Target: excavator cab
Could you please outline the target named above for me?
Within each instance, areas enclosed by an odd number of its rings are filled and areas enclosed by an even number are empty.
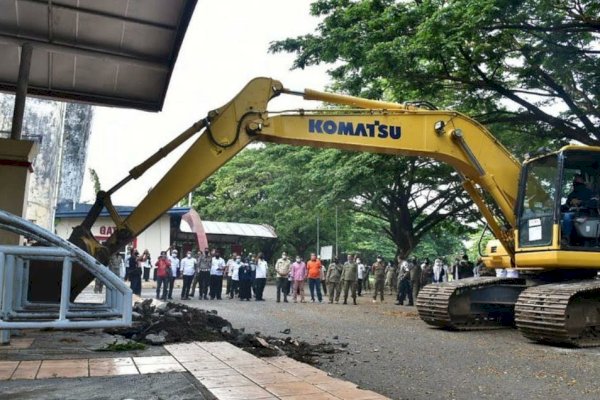
[[[518,267],[546,267],[550,266],[572,268],[599,266],[600,256],[592,253],[600,253],[600,148],[577,146],[566,146],[557,152],[534,158],[526,162],[522,170],[519,205],[517,212],[516,259]],[[547,253],[542,257],[539,252]],[[582,250],[589,254],[581,254]]]

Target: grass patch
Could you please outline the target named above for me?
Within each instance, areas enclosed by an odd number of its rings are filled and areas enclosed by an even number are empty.
[[[138,350],[142,350],[146,349],[146,345],[138,342],[133,341],[129,341],[125,343],[121,342],[120,344],[116,339],[113,343],[108,344],[104,347],[94,351],[105,352],[122,352]]]

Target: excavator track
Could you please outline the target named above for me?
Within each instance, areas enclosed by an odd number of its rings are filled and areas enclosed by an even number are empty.
[[[515,317],[517,328],[525,337],[535,341],[553,344],[559,344],[580,347],[591,347],[600,345],[600,280],[595,280],[579,281],[535,286],[523,291],[519,297],[515,307]]]
[[[480,278],[470,278],[444,283],[426,285],[419,293],[416,304],[420,318],[428,324],[434,326],[447,329],[466,330],[496,329],[513,325],[514,305],[520,292],[525,289],[525,280],[516,278],[478,277]]]

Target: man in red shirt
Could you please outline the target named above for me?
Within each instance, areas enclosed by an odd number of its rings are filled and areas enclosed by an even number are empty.
[[[171,263],[167,256],[165,251],[162,251],[158,260],[155,264],[157,268],[157,281],[156,298],[159,299],[159,298],[165,301],[167,300],[167,290],[168,284],[170,280],[171,274]],[[162,296],[159,297],[161,286],[163,286]]]
[[[321,287],[321,283],[320,281],[322,265],[320,260],[317,257],[315,253],[311,253],[311,258],[307,263],[307,274],[309,282],[309,286],[311,297],[312,302],[316,301],[315,300],[314,292],[316,287],[318,301],[322,303]]]

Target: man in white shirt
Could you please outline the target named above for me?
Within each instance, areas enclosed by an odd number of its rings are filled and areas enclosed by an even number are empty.
[[[268,265],[264,258],[263,253],[258,253],[257,258],[256,270],[255,277],[255,281],[256,301],[264,301],[263,295],[264,289],[266,285]]]
[[[358,266],[358,273],[357,292],[358,296],[362,296],[363,280],[365,277],[366,267],[359,258],[356,258],[356,262]]]
[[[239,269],[241,265],[241,255],[236,255],[236,256],[233,264],[229,271],[231,278],[231,283],[232,285],[229,294],[229,299],[233,299],[235,295],[239,295]]]
[[[181,266],[183,282],[181,293],[181,300],[189,300],[189,293],[190,289],[195,273],[196,260],[192,256],[191,251],[188,251],[185,258],[181,260]]]
[[[172,301],[172,295],[175,279],[177,278],[180,266],[180,261],[178,257],[178,251],[175,249],[173,249],[168,257],[171,263],[171,275],[169,280],[168,295],[168,299]]]
[[[225,268],[225,262],[223,258],[221,258],[219,251],[216,251],[214,257],[212,257],[210,274],[210,293],[209,293],[211,300],[217,299],[221,300],[222,289],[223,275]]]
[[[237,254],[236,252],[233,252],[230,259],[227,261],[226,266],[226,276],[227,282],[226,291],[226,295],[229,295],[231,291],[232,283],[232,274],[234,267]]]

